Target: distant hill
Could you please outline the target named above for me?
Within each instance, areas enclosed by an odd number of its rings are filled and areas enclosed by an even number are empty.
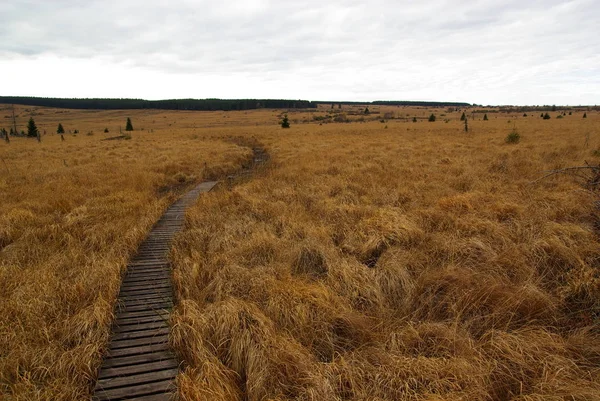
[[[29,97],[18,97],[0,96],[0,103],[59,108],[82,109],[150,109],[211,111],[216,110],[245,110],[263,108],[317,108],[317,103],[304,100],[253,99],[181,99],[159,100],[154,101],[139,99],[110,99],[90,98],[80,99]]]

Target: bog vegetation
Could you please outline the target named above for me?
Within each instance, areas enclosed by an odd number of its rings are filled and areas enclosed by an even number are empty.
[[[574,110],[574,115],[548,121],[495,111],[486,123],[478,110],[467,110],[468,133],[460,110],[371,105],[367,116],[362,105],[331,108],[331,104],[316,110],[260,110],[244,112],[74,111],[33,108],[17,110],[24,122],[33,114],[39,131],[54,132],[59,122],[65,126],[64,142],[56,134],[43,135],[42,142],[20,137],[0,146],[0,289],[0,393],[10,399],[85,399],[89,394],[106,340],[120,276],[126,261],[165,206],[190,184],[204,178],[225,177],[248,160],[251,151],[230,141],[235,135],[256,139],[270,152],[270,161],[251,178],[236,185],[225,185],[201,198],[188,213],[186,228],[176,239],[172,251],[177,306],[172,321],[172,343],[183,363],[177,386],[182,400],[490,400],[595,399],[600,397],[600,293],[597,194],[583,188],[576,177],[555,175],[535,182],[548,170],[599,162],[598,112]],[[107,139],[127,117],[137,123],[129,141]],[[292,127],[282,131],[280,124],[286,112]],[[71,134],[74,130],[99,132],[93,136]],[[514,129],[519,143],[506,141]],[[432,114],[442,118],[427,123]]]

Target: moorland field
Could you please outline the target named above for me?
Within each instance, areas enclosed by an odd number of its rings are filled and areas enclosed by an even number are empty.
[[[171,251],[177,303],[172,319],[171,342],[183,364],[177,383],[181,400],[600,400],[600,260],[598,195],[585,186],[590,170],[539,179],[549,170],[600,163],[600,112],[580,109],[551,112],[547,121],[537,112],[487,110],[488,122],[476,108],[457,110],[380,106],[365,114],[360,106],[323,107],[317,110],[267,110],[209,112],[68,110],[15,106],[21,129],[32,116],[42,134],[40,140],[12,137],[10,144],[0,142],[0,400],[88,400],[109,335],[114,304],[126,262],[165,208],[184,191],[204,179],[225,178],[251,160],[250,140],[260,143],[270,155],[269,161],[249,178],[221,186],[201,198],[187,213],[185,230],[177,236]],[[118,135],[128,116],[135,126],[130,139],[103,140]],[[10,128],[11,106],[0,104],[0,127]],[[282,129],[278,124],[284,112],[289,114],[291,129]],[[504,140],[513,130],[519,133],[521,142],[510,144]],[[65,127],[64,141],[55,132],[59,122]],[[460,119],[463,110],[468,118],[469,133]]]

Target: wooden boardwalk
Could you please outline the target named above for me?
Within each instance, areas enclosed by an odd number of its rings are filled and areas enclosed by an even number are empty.
[[[183,227],[185,210],[201,193],[210,191],[217,182],[204,182],[196,187],[172,205],[163,215],[140,246],[136,255],[127,266],[127,271],[120,290],[112,334],[107,354],[100,369],[93,396],[93,400],[129,400],[164,401],[174,399],[176,390],[174,380],[178,372],[178,363],[169,346],[169,319],[173,301],[171,270],[168,258],[168,253],[173,236]]]

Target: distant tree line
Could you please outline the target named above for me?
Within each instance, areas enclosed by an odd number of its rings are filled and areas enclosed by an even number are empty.
[[[332,110],[335,105],[341,106],[342,105],[365,105],[392,106],[411,106],[434,107],[468,107],[472,105],[468,103],[456,102],[447,102],[425,101],[385,101],[379,100],[371,102],[349,101],[318,101],[312,102],[318,104],[324,104],[331,105]]]
[[[447,102],[425,101],[373,101],[372,104],[374,105],[378,105],[395,106],[393,105],[402,106],[412,106],[435,107],[468,107],[472,105],[468,103],[458,102]]]
[[[317,108],[317,103],[305,100],[261,99],[179,99],[150,101],[141,99],[78,99],[56,98],[24,97],[16,97],[0,96],[0,103],[59,108],[82,109],[150,109],[210,111],[221,110],[246,110],[262,108]]]

